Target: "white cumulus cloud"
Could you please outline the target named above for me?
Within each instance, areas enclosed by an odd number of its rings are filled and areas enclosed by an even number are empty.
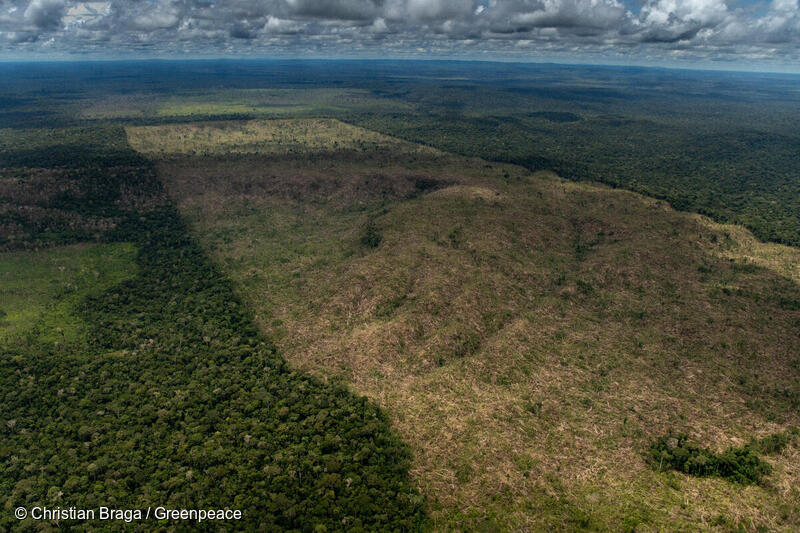
[[[735,57],[775,58],[800,64],[800,13],[797,0],[765,0],[760,9],[727,0],[643,0],[640,10],[632,10],[620,0],[86,0],[0,0],[0,50],[42,51],[44,45],[79,52],[95,39],[104,51],[140,50],[144,41],[152,52],[169,52],[177,41],[186,49],[207,53],[234,52],[241,46],[264,55],[295,50],[323,50],[327,53],[357,52],[382,57],[391,52],[407,55],[442,54],[519,54],[544,50],[561,55],[604,53],[650,57]]]

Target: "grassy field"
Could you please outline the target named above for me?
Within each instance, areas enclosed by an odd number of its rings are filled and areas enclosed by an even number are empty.
[[[74,311],[75,306],[88,296],[99,294],[110,287],[135,275],[135,249],[131,244],[116,243],[100,245],[78,245],[59,247],[36,252],[11,252],[0,254],[0,341],[29,333],[34,329],[37,336],[52,342],[75,342],[85,331],[81,320]]]
[[[257,120],[242,122],[216,122],[127,128],[128,139],[132,147],[142,153],[153,156],[219,156],[233,153],[242,154],[278,155],[317,152],[359,151],[363,152],[390,151],[402,145],[409,151],[421,153],[434,153],[433,149],[396,140],[390,137],[330,119],[288,119],[284,120]]]
[[[800,425],[800,294],[798,249],[759,242],[741,227],[716,225],[704,217],[676,212],[663,202],[593,184],[567,182],[550,173],[532,173],[519,167],[448,155],[330,120],[190,124],[126,129],[132,146],[158,160],[158,174],[207,251],[234,280],[238,294],[254,311],[257,322],[295,367],[347,385],[381,404],[413,451],[412,477],[424,495],[436,530],[747,530],[793,531],[800,527],[799,451],[796,443],[766,460],[774,469],[766,482],[752,486],[655,470],[647,461],[650,444],[671,430],[686,432],[704,446],[719,450]]]

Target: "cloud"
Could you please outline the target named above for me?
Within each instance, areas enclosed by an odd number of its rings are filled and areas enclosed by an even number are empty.
[[[9,42],[14,44],[25,43],[32,43],[38,41],[38,34],[31,32],[8,32],[5,37]]]
[[[269,15],[263,29],[268,33],[273,34],[292,35],[300,33],[304,27],[304,25],[291,20],[283,19]]]
[[[640,14],[641,20],[646,24],[665,26],[676,24],[688,23],[702,25],[713,25],[722,22],[728,14],[727,6],[723,0],[649,0],[642,8]]]
[[[370,27],[371,31],[376,34],[388,33],[389,29],[384,18],[377,18]]]
[[[625,21],[626,9],[617,0],[542,0],[541,4],[536,6],[536,9],[516,14],[513,18],[519,25],[528,25],[535,27],[608,29],[617,27]]]
[[[236,39],[251,39],[255,37],[255,33],[247,25],[240,22],[236,22],[232,27],[230,31],[230,36]]]
[[[25,11],[24,18],[37,28],[47,30],[52,30],[61,26],[63,17],[66,13],[66,3],[62,0],[32,0]]]
[[[316,18],[326,20],[366,20],[371,19],[380,14],[382,10],[382,0],[287,0],[287,4],[292,15],[305,18]]]
[[[386,5],[385,14],[388,18],[396,20],[425,21],[442,21],[465,18],[474,14],[476,7],[476,2],[469,0],[399,0]]]
[[[115,2],[114,7],[120,15],[120,22],[122,22],[122,28],[143,32],[151,32],[162,29],[169,29],[177,27],[181,21],[184,10],[183,3],[177,0],[159,0],[154,2],[129,2],[127,8],[123,10],[120,6],[121,2]]]
[[[110,14],[111,4],[107,1],[93,1],[89,2],[79,2],[69,7],[62,21],[68,26],[80,26],[85,27],[95,25],[99,23],[102,24],[103,19]]]
[[[44,44],[78,53],[89,50],[125,53],[168,53],[178,49],[200,54],[241,53],[272,55],[297,52],[373,56],[485,56],[536,59],[536,54],[590,57],[693,58],[697,59],[750,57],[760,61],[779,60],[800,65],[800,14],[797,0],[763,0],[764,4],[736,3],[732,0],[640,0],[636,9],[626,0],[90,0],[0,0],[0,50],[46,54]]]

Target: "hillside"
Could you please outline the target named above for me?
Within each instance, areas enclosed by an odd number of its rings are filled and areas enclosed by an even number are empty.
[[[308,121],[191,124],[126,128],[130,145],[154,161],[156,173],[206,253],[233,281],[234,291],[292,367],[364,394],[384,409],[392,427],[411,447],[411,477],[425,499],[435,530],[753,530],[792,531],[800,527],[798,448],[791,428],[800,424],[800,250],[759,242],[741,227],[718,225],[701,216],[675,212],[664,202],[595,184],[568,182],[553,174],[448,154],[327,119]],[[771,468],[757,484],[677,473],[653,462],[651,446],[670,432],[688,433],[699,446],[718,452],[747,445]],[[769,436],[785,444],[771,447],[752,443]]]

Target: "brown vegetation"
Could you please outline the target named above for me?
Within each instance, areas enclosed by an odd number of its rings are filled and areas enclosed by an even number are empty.
[[[414,452],[413,476],[427,499],[437,529],[566,530],[725,530],[737,528],[793,531],[800,527],[798,448],[768,459],[775,469],[766,485],[744,487],[719,479],[658,473],[645,462],[649,443],[671,429],[686,431],[706,446],[719,450],[800,423],[800,295],[797,248],[759,244],[744,229],[714,225],[703,218],[673,211],[665,203],[601,186],[566,182],[553,175],[442,154],[366,132],[350,131],[351,149],[338,151],[305,123],[282,121],[232,133],[226,124],[220,134],[214,125],[130,129],[131,143],[147,152],[208,153],[222,135],[247,148],[242,155],[163,159],[158,173],[212,256],[229,272],[259,321],[291,363],[329,379],[342,379],[383,406]],[[191,131],[187,144],[168,144]],[[380,236],[365,242],[365,231]],[[305,145],[302,130],[313,136]]]

